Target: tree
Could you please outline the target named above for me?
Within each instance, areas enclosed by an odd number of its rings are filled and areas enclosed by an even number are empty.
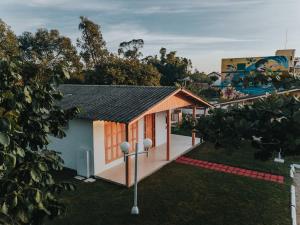
[[[132,40],[127,42],[125,41],[120,43],[119,47],[118,52],[119,55],[123,55],[126,58],[133,59],[137,59],[142,56],[142,53],[140,51],[141,48],[143,48],[144,42],[142,39],[134,39]]]
[[[0,18],[0,59],[8,55],[11,57],[17,57],[19,54],[19,50],[17,37],[15,35],[8,25],[5,23]]]
[[[205,117],[201,117],[198,122],[197,128],[200,132],[201,137],[205,140],[213,143],[217,146],[239,146],[242,141],[251,141],[253,146],[258,149],[256,156],[257,157],[265,160],[269,158],[276,152],[281,151],[284,155],[293,154],[300,154],[300,102],[298,98],[292,96],[276,95],[269,96],[270,97],[257,101],[252,105],[241,106],[228,109],[215,109],[211,110],[209,115]]]
[[[106,48],[106,43],[102,37],[101,28],[98,24],[96,24],[87,18],[82,16],[80,18],[79,29],[82,33],[80,39],[77,39],[77,45],[81,50],[80,55],[85,63],[85,67],[87,70],[91,70],[97,65],[99,65],[105,62],[107,57],[109,53]]]
[[[156,67],[157,69],[161,74],[161,82],[160,80],[161,85],[168,86],[173,85],[180,80],[190,75],[192,66],[191,60],[187,59],[188,58],[179,57],[176,55],[176,51],[172,51],[168,53],[167,52],[165,48],[161,48],[160,51],[160,57],[157,56],[157,55],[153,57],[151,56],[146,57],[143,61]]]
[[[50,77],[53,72],[61,74],[65,72],[69,73],[72,78],[81,79],[82,67],[82,63],[80,62],[80,58],[77,54],[77,50],[72,44],[71,40],[67,37],[61,36],[58,30],[54,30],[38,29],[35,35],[29,32],[25,32],[19,37],[20,49],[22,65],[24,71],[23,75],[33,76],[37,79],[48,83]]]
[[[211,84],[212,82],[213,81],[209,78],[211,77],[206,76],[208,75],[203,72],[199,72],[198,70],[194,70],[196,71],[190,74],[190,79],[191,77],[192,82],[199,83],[206,83]]]
[[[62,94],[57,90],[57,84],[65,79],[65,75],[51,70],[49,82],[39,82],[36,78],[39,74],[41,64],[37,62],[36,66],[37,70],[32,72],[30,76],[24,73],[27,71],[23,69],[23,62],[19,59],[12,57],[10,53],[1,57],[0,62],[0,176],[0,224],[42,224],[44,218],[47,217],[51,219],[64,213],[65,209],[64,205],[60,200],[57,194],[64,190],[71,190],[75,188],[67,183],[60,183],[56,182],[52,174],[56,171],[62,170],[63,166],[63,161],[55,150],[47,149],[49,135],[60,138],[65,136],[63,129],[67,124],[69,119],[73,118],[77,112],[76,108],[62,110],[56,103],[62,98]],[[45,65],[46,68],[52,65]]]
[[[102,64],[96,66],[95,71],[89,71],[86,75],[85,79],[86,83],[95,84],[107,84],[130,85],[136,85],[155,86],[159,85],[160,79],[160,74],[155,67],[139,61],[138,59],[126,59],[120,58],[116,56],[110,56],[108,61],[106,63]]]

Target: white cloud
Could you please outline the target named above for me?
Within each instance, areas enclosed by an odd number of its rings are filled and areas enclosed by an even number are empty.
[[[7,5],[17,5],[30,7],[35,8],[45,8],[47,9],[52,8],[69,11],[77,10],[80,11],[86,10],[87,11],[109,11],[116,12],[117,9],[120,13],[122,8],[120,3],[116,1],[112,2],[113,1],[93,0],[88,1],[76,0],[25,0],[27,1],[19,0],[2,0],[0,4]]]
[[[116,45],[123,41],[127,41],[135,38],[139,38],[143,39],[145,43],[145,47],[166,46],[173,47],[177,49],[188,47],[192,47],[196,45],[218,44],[223,43],[248,42],[259,41],[259,40],[250,39],[246,39],[230,38],[219,36],[197,36],[187,35],[173,34],[158,32],[151,32],[144,28],[136,24],[130,23],[124,24],[119,24],[110,26],[108,30],[104,30],[103,34],[105,39],[108,40],[110,45]]]
[[[141,14],[162,14],[166,13],[168,14],[181,13],[194,12],[198,12],[202,10],[215,10],[234,9],[240,7],[252,7],[253,5],[262,4],[264,0],[245,0],[241,1],[227,0],[216,0],[212,1],[206,0],[197,1],[193,0],[185,1],[175,1],[171,0],[173,1],[164,1],[164,4],[146,6],[138,10],[134,11],[134,13]]]

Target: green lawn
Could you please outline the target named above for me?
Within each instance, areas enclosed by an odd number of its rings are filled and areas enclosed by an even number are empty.
[[[273,173],[283,175],[287,177],[289,176],[290,164],[300,162],[300,156],[295,157],[285,157],[285,164],[278,163],[274,163],[273,158],[268,161],[263,161],[254,159],[254,154],[256,149],[252,148],[250,144],[244,143],[239,149],[235,148],[221,148],[215,149],[213,144],[209,143],[203,143],[195,149],[187,154],[185,155],[188,157],[205,160],[213,162],[222,163],[229,165],[241,167],[249,169],[252,169],[260,171]]]
[[[63,198],[68,207],[67,216],[47,223],[58,225],[119,225],[123,224],[164,225],[197,225],[287,225],[291,224],[290,218],[289,183],[280,184],[202,169],[173,162],[139,183],[139,196],[140,216],[130,216],[130,209],[132,205],[133,189],[129,189],[99,180],[94,183],[85,183],[71,179],[74,174],[70,171],[65,171],[60,178],[64,180],[70,180],[78,186],[76,191],[63,194]],[[281,171],[285,173],[286,169],[274,165],[270,162],[266,164],[262,162],[253,161],[249,154],[244,154],[232,153],[231,156],[223,152],[216,154],[221,150],[210,150],[209,144],[205,144],[187,154],[191,157],[205,159],[213,161],[229,162],[234,165],[244,165],[249,168],[256,168],[266,171]]]

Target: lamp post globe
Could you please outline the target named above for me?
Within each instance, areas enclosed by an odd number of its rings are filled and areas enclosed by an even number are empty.
[[[130,144],[129,143],[125,141],[126,142],[121,143],[120,147],[122,151],[124,154],[128,154],[130,146]]]
[[[152,147],[152,140],[150,138],[146,138],[145,140],[144,138],[143,144],[145,149],[147,149],[151,147]]]

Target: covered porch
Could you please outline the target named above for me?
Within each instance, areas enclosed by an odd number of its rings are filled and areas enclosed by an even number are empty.
[[[146,110],[124,123],[104,122],[105,163],[106,163],[103,169],[95,174],[95,176],[129,187],[133,184],[134,178],[134,157],[126,155],[123,162],[123,154],[120,148],[120,144],[125,141],[130,145],[129,153],[135,152],[135,144],[137,143],[138,151],[144,150],[143,140],[147,138],[152,140],[152,146],[147,159],[147,155],[139,155],[139,169],[138,167],[139,180],[149,175],[184,153],[199,142],[194,131],[191,137],[171,134],[171,114],[174,109],[187,108],[191,108],[193,117],[195,120],[197,107],[210,107],[210,104],[204,101],[200,98],[183,89],[178,89],[170,95],[150,107]]]
[[[139,156],[138,161],[138,179],[139,181],[153,173],[173,160],[180,156],[189,150],[193,147],[192,142],[192,137],[172,134],[170,136],[170,156],[169,160],[166,160],[167,150],[167,144],[163,144],[150,149],[148,157],[144,154]],[[96,177],[112,182],[122,185],[128,186],[132,186],[134,181],[134,168],[129,170],[129,184],[127,184],[126,167],[125,162],[104,171],[96,175]],[[132,167],[134,167],[134,159],[133,155],[130,159],[129,164]],[[200,139],[195,137],[195,145],[200,144]]]

